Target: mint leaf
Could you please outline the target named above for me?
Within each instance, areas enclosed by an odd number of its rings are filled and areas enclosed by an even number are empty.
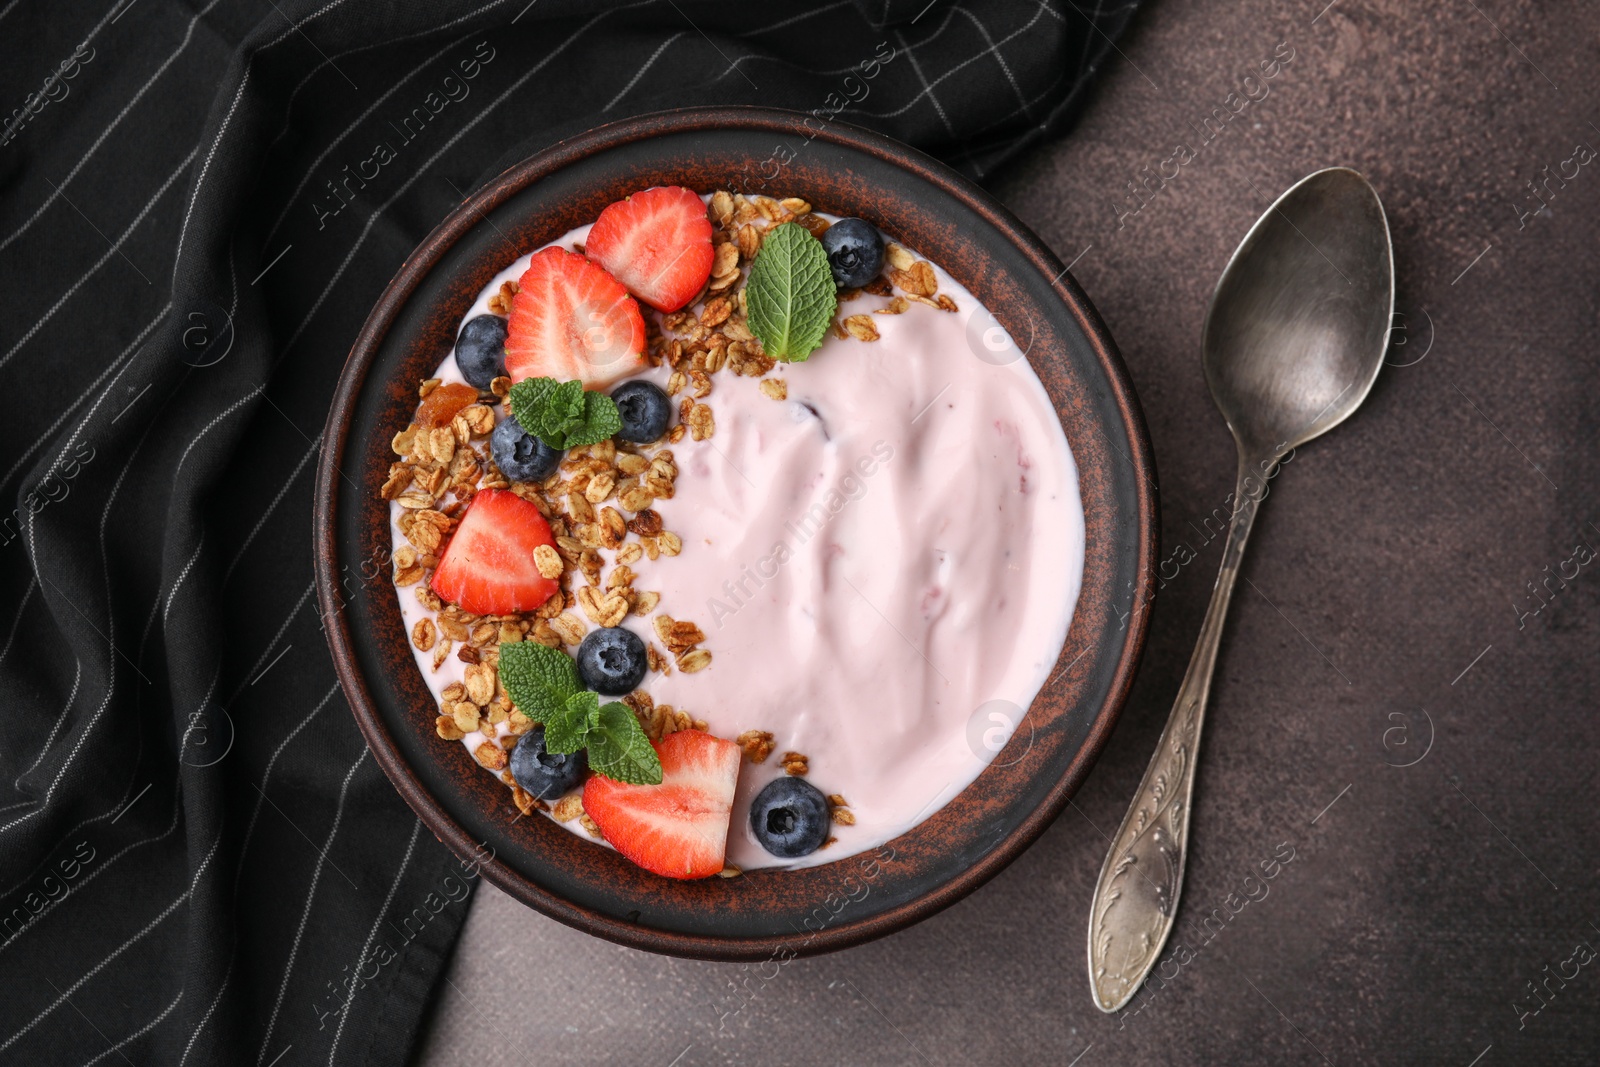
[[[602,441],[620,431],[622,423],[614,401],[603,393],[585,391],[581,381],[574,380],[559,384],[554,378],[529,378],[513,385],[508,396],[513,416],[523,429],[553,448],[561,450]]]
[[[552,753],[572,753],[587,746],[592,725],[598,714],[598,696],[587,690],[570,695],[560,711],[545,721],[545,748]]]
[[[593,719],[588,741],[588,759],[590,767],[598,773],[617,781],[632,784],[660,784],[663,777],[660,761],[633,713],[626,705],[613,702],[599,707]]]
[[[513,416],[526,431],[537,435],[535,429],[558,384],[554,378],[529,378],[514,384],[507,395]]]
[[[804,361],[822,342],[837,307],[837,295],[826,253],[817,238],[796,223],[784,223],[767,234],[753,264],[747,281],[748,324],[760,340],[765,354],[784,362]]]
[[[608,395],[590,391],[583,394],[582,424],[568,431],[567,448],[600,442],[616,434],[622,429],[622,420],[616,404]]]
[[[584,410],[584,390],[581,381],[572,380],[556,386],[550,393],[542,415],[540,429],[552,437],[559,436],[564,437],[570,430],[582,423]]]
[[[564,447],[565,436],[569,429],[582,422],[583,408],[583,387],[580,381],[574,380],[559,384],[553,379],[546,379],[550,384],[542,388],[537,404],[530,413],[531,423],[523,425],[525,429],[556,447]]]
[[[500,644],[499,672],[503,685],[517,709],[532,721],[548,724],[554,719],[565,715],[569,698],[583,689],[574,661],[564,652],[533,642]]]

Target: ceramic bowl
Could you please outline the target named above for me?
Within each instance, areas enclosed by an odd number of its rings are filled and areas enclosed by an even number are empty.
[[[319,597],[337,670],[354,714],[380,766],[435,835],[461,857],[478,857],[488,881],[535,909],[592,934],[641,949],[707,959],[754,960],[831,951],[890,933],[948,906],[999,873],[1049,825],[1084,779],[1124,704],[1143,645],[1155,554],[1154,470],[1141,412],[1115,346],[1090,302],[1050,250],[992,197],[934,159],[884,136],[798,114],[745,107],[675,111],[604,126],[545,150],[491,181],[450,214],[410,257],[372,311],[348,358],[325,429],[316,489],[314,529]],[[1005,748],[973,783],[924,822],[882,848],[811,868],[687,882],[659,878],[541,817],[518,817],[509,790],[477,766],[460,744],[434,733],[435,704],[413,659],[390,578],[388,509],[377,493],[391,461],[390,440],[413,417],[417,385],[451,349],[459,320],[489,279],[517,256],[595,218],[609,202],[660,183],[802,197],[824,212],[863,217],[940,265],[979,298],[1023,348],[1055,405],[1078,467],[1087,527],[1082,591],[1055,671]]]

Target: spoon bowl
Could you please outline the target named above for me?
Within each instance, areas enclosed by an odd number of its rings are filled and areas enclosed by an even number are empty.
[[[1380,199],[1364,177],[1352,169],[1337,167],[1314,172],[1283,193],[1249,231],[1220,277],[1203,329],[1203,363],[1208,385],[1244,455],[1280,455],[1339,424],[1359,406],[1373,386],[1386,350],[1393,311],[1393,273],[1390,234]]]

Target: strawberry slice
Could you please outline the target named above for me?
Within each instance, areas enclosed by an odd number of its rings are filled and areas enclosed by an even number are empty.
[[[690,879],[714,876],[724,868],[726,841],[741,755],[738,745],[694,729],[673,733],[654,746],[663,767],[663,781],[657,785],[629,785],[593,773],[583,791],[583,808],[599,827],[605,839],[625,857],[649,871],[669,878]]]
[[[585,254],[612,274],[635,296],[662,312],[673,312],[687,305],[707,283],[716,256],[711,242],[712,230],[704,202],[693,191],[680,187],[655,187],[608,205],[596,220],[585,243]]]
[[[545,603],[558,590],[558,581],[542,576],[534,560],[536,547],[555,544],[549,525],[535,504],[506,490],[487,489],[476,493],[450,540],[432,578],[431,587],[437,595],[473,614],[502,614],[531,611]]]
[[[645,329],[641,311],[620,282],[580,255],[552,246],[535,253],[512,301],[505,344],[507,374],[515,383],[529,377],[551,377],[560,381],[581,380],[588,389],[602,388],[647,366]]]

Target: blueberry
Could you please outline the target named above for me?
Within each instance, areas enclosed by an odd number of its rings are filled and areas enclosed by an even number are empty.
[[[490,440],[491,455],[496,465],[509,480],[525,482],[542,481],[555,471],[565,452],[550,447],[532,435],[525,432],[515,418],[507,416],[495,427]]]
[[[545,731],[543,726],[536,726],[519,740],[510,755],[510,769],[514,779],[524,790],[541,800],[551,800],[566,795],[582,782],[587,768],[587,756],[583,750],[568,754],[549,753],[545,746]]]
[[[671,418],[672,406],[668,397],[661,389],[648,381],[634,380],[622,384],[610,394],[617,405],[623,426],[616,436],[625,441],[636,443],[649,443],[657,440],[666,432]]]
[[[835,283],[840,288],[861,288],[876,278],[882,269],[884,257],[884,242],[877,228],[861,218],[847,218],[833,224],[822,234],[821,243],[827,255]]]
[[[621,695],[633,691],[643,679],[647,669],[646,647],[642,639],[630,630],[618,626],[592,630],[583,638],[576,656],[577,667],[582,680],[587,687],[602,695]]]
[[[827,798],[804,778],[785,776],[773,780],[757,794],[750,808],[750,828],[761,846],[776,857],[791,859],[808,855],[820,848],[828,836],[831,824]]]
[[[458,337],[455,354],[458,368],[467,382],[480,390],[489,390],[494,378],[506,375],[504,346],[507,335],[506,319],[490,314],[483,314],[466,321]]]

